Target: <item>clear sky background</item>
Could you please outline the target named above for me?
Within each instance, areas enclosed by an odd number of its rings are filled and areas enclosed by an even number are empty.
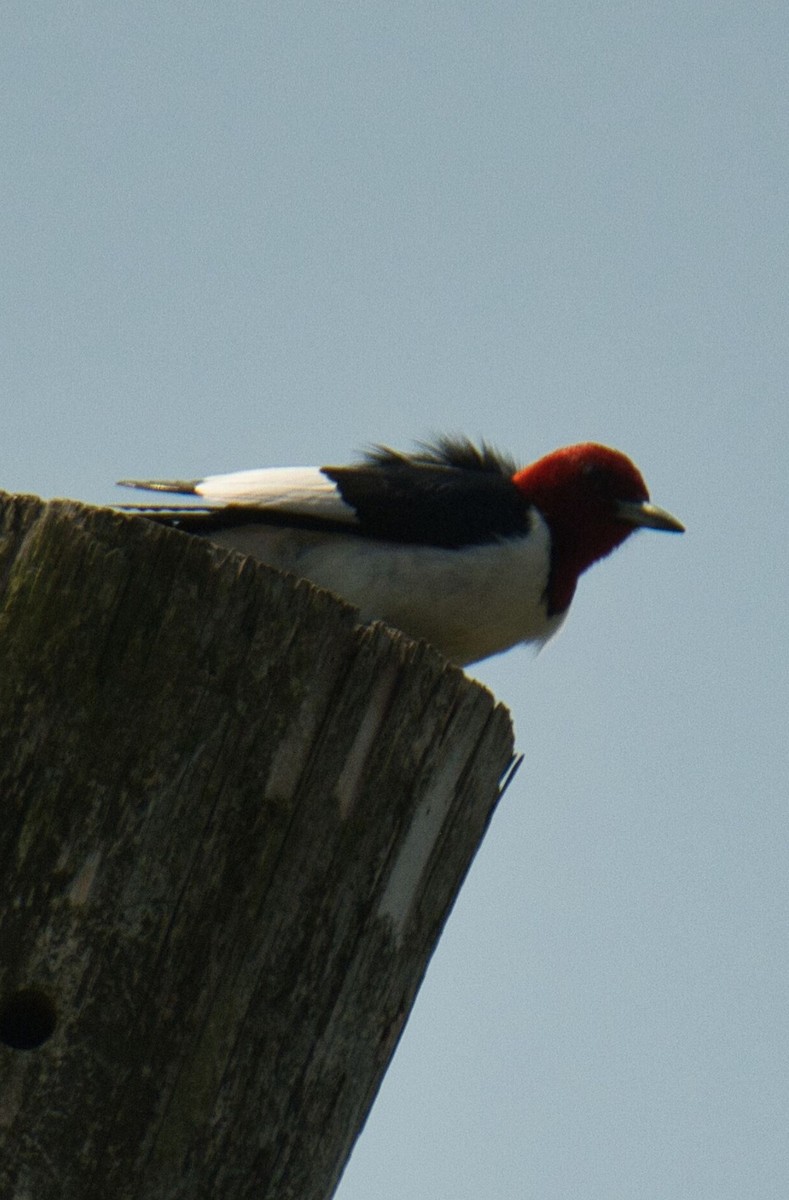
[[[519,649],[475,671],[512,710],[525,763],[501,805],[449,922],[399,1049],[338,1192],[339,1200],[781,1200],[789,1194],[789,782],[787,273],[788,11],[784,0],[723,2],[312,0],[208,3],[6,0],[0,11],[0,295],[0,486],[109,504],[117,477],[186,476],[267,465],[343,463],[372,440],[404,447],[439,430],[482,435],[526,462],[564,443],[594,438],[633,455],[656,499],[688,524],[684,539],[645,532],[582,580],[566,629],[538,656]]]

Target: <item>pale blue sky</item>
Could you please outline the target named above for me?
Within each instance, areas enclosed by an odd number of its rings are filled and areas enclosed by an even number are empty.
[[[684,539],[644,533],[583,580],[565,630],[539,657],[517,650],[476,672],[512,710],[526,762],[500,807],[437,951],[398,1053],[337,1195],[346,1200],[785,1200],[789,1186],[789,1039],[787,1021],[789,891],[787,375],[787,10],[784,3],[454,2],[97,3],[6,0],[2,8],[0,486],[111,503],[118,476],[185,476],[273,464],[340,463],[372,440],[403,446],[439,430],[486,436],[526,462],[563,443],[595,438],[633,455],[657,500],[688,523]]]

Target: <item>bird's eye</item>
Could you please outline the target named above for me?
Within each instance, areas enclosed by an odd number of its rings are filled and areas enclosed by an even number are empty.
[[[583,477],[590,490],[601,494],[610,491],[611,482],[609,473],[597,463],[587,463],[582,470]]]

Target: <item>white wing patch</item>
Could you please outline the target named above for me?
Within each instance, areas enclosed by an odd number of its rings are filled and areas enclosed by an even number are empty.
[[[268,468],[207,477],[196,485],[194,493],[213,505],[240,504],[329,520],[337,520],[355,524],[357,519],[354,509],[343,500],[335,484],[318,467],[299,467],[295,468]]]

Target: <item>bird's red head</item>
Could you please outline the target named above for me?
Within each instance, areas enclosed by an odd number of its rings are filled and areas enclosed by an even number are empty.
[[[518,472],[512,479],[521,494],[540,511],[551,531],[552,565],[548,588],[549,611],[560,614],[570,605],[580,574],[619,545],[640,525],[681,530],[681,524],[667,514],[649,505],[649,493],[642,476],[631,460],[616,450],[594,443],[584,443],[559,449]]]

